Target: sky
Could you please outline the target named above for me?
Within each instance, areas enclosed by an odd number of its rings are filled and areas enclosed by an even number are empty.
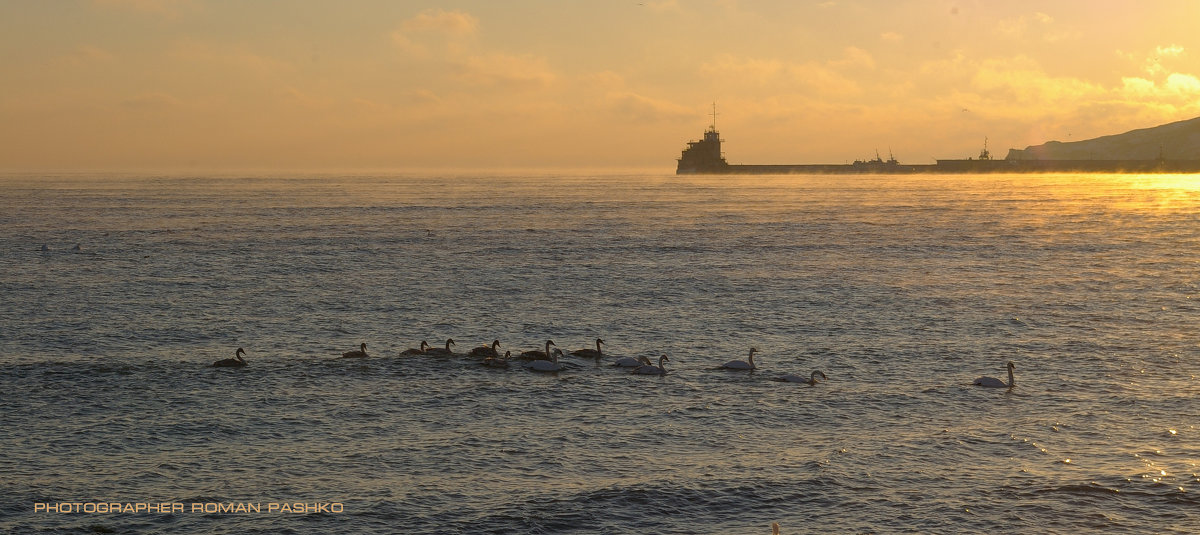
[[[891,153],[903,163],[933,163],[933,159],[977,156],[985,140],[995,154],[1048,141],[1076,141],[1200,116],[1200,3],[1192,0],[1119,1],[849,0],[465,0],[461,1],[323,0],[0,0],[0,170],[231,170],[642,169],[672,171],[681,150],[710,126],[712,106],[730,163],[839,163]]]

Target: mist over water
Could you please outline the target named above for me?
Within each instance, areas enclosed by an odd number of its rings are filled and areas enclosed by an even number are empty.
[[[1145,175],[680,177],[671,175],[475,175],[444,176],[8,176],[0,178],[0,412],[0,530],[22,533],[104,531],[127,533],[769,533],[773,521],[787,533],[815,532],[1192,533],[1200,527],[1200,471],[1198,303],[1200,296],[1200,183],[1193,176]],[[33,511],[40,502],[321,503],[344,503],[342,514],[66,514]],[[548,338],[566,351],[590,347],[604,338],[604,359],[565,358],[558,374],[486,368],[466,357],[397,356],[403,349],[454,338],[459,354],[498,338],[503,352],[540,349]],[[669,355],[668,376],[636,376],[609,365],[616,357]],[[978,375],[1006,378],[1005,362],[1015,362],[1016,389],[971,387]],[[807,376],[814,369],[830,377],[816,386],[770,381],[783,373]],[[755,372],[716,370],[725,361],[742,359],[756,346]],[[211,368],[245,347],[247,368]],[[336,359],[365,342],[370,359]]]

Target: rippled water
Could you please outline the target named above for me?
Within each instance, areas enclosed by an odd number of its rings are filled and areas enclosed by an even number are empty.
[[[769,533],[773,521],[786,533],[833,532],[1192,533],[1200,529],[1200,334],[1200,177],[1167,175],[678,177],[663,175],[496,175],[450,176],[173,177],[68,175],[0,177],[0,411],[0,529],[14,532],[227,533]],[[607,341],[601,362],[570,357],[559,374],[489,369],[468,358],[398,357],[402,349],[454,338],[459,353],[499,338],[502,349],[587,348],[597,336]],[[35,504],[62,502],[261,503],[264,513],[58,513],[35,510]],[[608,365],[615,356],[669,355],[668,376],[636,376]],[[266,513],[266,503],[343,503],[342,513]],[[979,374],[1002,377],[1006,360],[1016,363],[1015,390],[971,387]],[[773,382],[775,375],[817,369],[830,378],[817,386]],[[741,358],[756,346],[756,372],[715,370],[724,361]],[[245,369],[208,368],[238,347],[248,350]],[[364,342],[369,359],[336,359]]]

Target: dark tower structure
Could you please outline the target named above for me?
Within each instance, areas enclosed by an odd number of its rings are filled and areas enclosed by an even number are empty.
[[[728,170],[729,165],[724,158],[721,149],[721,140],[716,127],[716,110],[714,102],[713,109],[713,122],[705,133],[703,139],[698,141],[690,141],[678,160],[677,174],[703,174],[722,173]]]

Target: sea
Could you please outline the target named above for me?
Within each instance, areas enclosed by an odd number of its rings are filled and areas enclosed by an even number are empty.
[[[0,178],[0,531],[7,533],[260,534],[768,534],[777,522],[782,533],[1197,533],[1200,518],[1200,175],[890,175],[678,176],[656,171],[294,174],[8,173]],[[500,351],[592,348],[603,338],[601,359],[562,356],[558,373],[536,372],[514,359],[508,368],[488,368],[467,352],[498,340]],[[665,357],[666,375],[638,375],[612,365],[620,357]],[[1008,381],[1008,362],[1015,366],[1012,389],[973,386],[980,375]],[[443,349],[452,338],[451,356],[400,354],[425,342]],[[814,385],[774,380],[815,371],[828,377]],[[726,361],[746,360],[754,347],[755,370],[724,370]],[[212,367],[244,348],[244,368]],[[367,358],[339,358],[365,343]]]

